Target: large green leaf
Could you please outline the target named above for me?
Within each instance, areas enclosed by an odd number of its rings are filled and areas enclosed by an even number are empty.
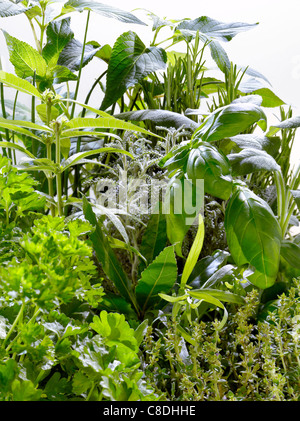
[[[66,46],[72,39],[75,36],[70,27],[70,18],[66,18],[61,20],[50,22],[47,28],[47,42],[43,49],[42,54],[48,64],[56,65],[60,54]]]
[[[256,90],[255,89],[252,93],[258,95],[262,97],[262,102],[261,106],[265,107],[270,108],[278,107],[285,104],[285,102],[276,95],[271,89],[267,88],[261,88]]]
[[[198,181],[194,184],[189,180],[182,177],[178,179],[174,177],[171,181],[164,196],[163,207],[165,214],[166,212],[167,234],[170,243],[174,245],[177,255],[182,257],[182,250],[181,252],[182,243],[187,232],[196,219],[201,208],[202,208],[204,200],[204,192],[203,181]]]
[[[125,93],[128,88],[133,86],[139,82],[151,73],[164,68],[167,61],[167,57],[166,53],[163,49],[156,47],[146,47],[135,32],[130,31],[123,34],[119,37],[114,45],[108,67],[106,89],[105,96],[101,105],[101,109],[105,110],[114,103]]]
[[[263,150],[259,150],[255,148],[246,148],[238,153],[234,153],[227,155],[227,157],[231,165],[232,169],[232,174],[237,176],[244,175],[259,171],[280,171],[280,167],[277,163],[273,157]]]
[[[1,70],[0,71],[0,82],[6,85],[7,86],[15,89],[22,92],[38,98],[41,99],[41,95],[39,91],[29,82],[13,74],[8,73]]]
[[[267,288],[273,285],[276,279],[278,271],[280,258],[280,251],[282,236],[279,224],[271,209],[266,202],[245,187],[237,187],[227,206],[225,214],[225,227],[228,245],[233,258],[237,265],[249,265],[255,272],[247,277],[251,283],[261,288]]]
[[[146,25],[143,22],[131,13],[122,10],[111,6],[106,4],[100,3],[96,1],[86,0],[69,0],[64,6],[63,12],[68,13],[75,10],[81,12],[85,10],[92,11],[99,14],[109,18],[113,18],[125,23],[138,24]]]
[[[83,46],[81,42],[75,39],[71,39],[61,52],[59,56],[58,64],[62,65],[66,67],[73,72],[79,70],[81,66],[84,67],[88,64],[97,53],[101,50],[101,46],[95,47],[91,44],[86,43],[85,47],[82,64],[81,62],[82,52]]]
[[[240,22],[228,23],[224,23],[213,19],[206,16],[202,16],[193,20],[187,19],[181,22],[177,27],[180,31],[185,31],[192,34],[198,31],[203,34],[209,37],[225,42],[229,41],[235,36],[242,31],[246,31],[255,27],[258,23],[252,24],[244,23]]]
[[[8,0],[0,0],[0,17],[8,17],[17,15],[25,12],[33,7],[33,4],[29,7],[24,7],[24,5],[19,3],[20,2],[15,2]]]
[[[266,129],[266,124],[267,118],[262,108],[251,102],[235,102],[219,109],[213,112],[194,133],[194,138],[201,138],[206,141],[213,141],[220,140],[224,138],[234,136],[244,131],[255,123],[260,122],[263,129]]]
[[[204,179],[204,189],[206,193],[224,200],[228,200],[231,194],[232,188],[231,170],[229,162],[226,156],[214,146],[206,142],[201,142],[197,148],[191,150],[187,163],[186,170],[188,178],[194,181]]]
[[[280,148],[281,142],[280,137],[272,137],[251,133],[249,134],[245,134],[234,136],[229,139],[234,142],[240,149],[255,148],[253,149],[264,151],[274,157],[278,154]]]
[[[146,309],[153,306],[161,300],[158,295],[160,293],[168,293],[173,286],[177,278],[177,265],[173,246],[169,246],[164,249],[156,258],[142,273],[135,290],[138,303],[144,315]]]
[[[9,52],[10,60],[14,67],[17,75],[22,78],[33,77],[34,73],[38,78],[45,78],[47,70],[47,66],[46,62],[39,52],[25,42],[18,39],[9,35],[7,32],[3,31],[5,37]]]

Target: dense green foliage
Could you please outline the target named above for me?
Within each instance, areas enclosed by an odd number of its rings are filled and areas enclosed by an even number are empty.
[[[94,13],[129,24],[147,25],[133,14],[95,1],[73,0],[66,2],[0,0],[0,17],[13,19],[20,14],[29,22],[36,45],[32,46],[3,30],[3,37],[15,73],[0,71],[0,376],[0,401],[60,401],[299,400],[300,237],[295,231],[299,223],[300,199],[300,168],[291,168],[292,147],[300,120],[271,89],[265,77],[255,70],[231,62],[222,45],[243,31],[252,29],[257,25],[220,22],[206,16],[178,21],[163,19],[149,12],[145,13],[152,22],[153,41],[148,46],[130,29],[119,36],[113,46],[87,40],[90,14]],[[88,89],[85,100],[79,101],[85,66],[100,61],[107,67]],[[78,41],[71,27],[73,13],[82,13],[86,18],[84,40]],[[268,126],[268,109],[279,111],[280,124]],[[154,198],[143,195],[154,187],[164,186],[165,190]],[[90,105],[95,90],[101,90],[101,100]],[[205,57],[207,52],[217,75],[213,77]],[[170,31],[168,39],[160,39],[162,29]],[[172,50],[179,44],[185,46],[185,53]]]

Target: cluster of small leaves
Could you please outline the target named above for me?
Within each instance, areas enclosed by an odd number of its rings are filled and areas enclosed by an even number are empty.
[[[25,172],[20,173],[12,165],[9,159],[0,155],[0,215],[1,218],[8,223],[17,220],[20,224],[20,219],[26,215],[26,219],[33,212],[42,211],[45,207],[45,198],[34,189],[38,183]]]
[[[289,293],[280,295],[265,318],[260,311],[259,294],[255,288],[247,294],[245,304],[237,308],[231,306],[228,322],[220,332],[217,328],[219,322],[206,320],[199,322],[194,321],[189,330],[191,337],[196,341],[192,344],[186,343],[176,331],[175,323],[165,324],[163,336],[152,328],[148,330],[144,341],[145,371],[148,379],[172,400],[199,401],[227,400],[234,401],[298,401],[300,396],[299,377],[300,370],[299,345],[300,323],[300,302],[299,298],[300,280],[294,280],[294,285],[289,289]],[[155,340],[158,334],[159,340]]]
[[[45,198],[34,189],[37,187],[38,182],[25,172],[20,173],[12,165],[10,160],[6,157],[0,155],[0,262],[8,261],[13,256],[17,256],[21,257],[23,254],[19,245],[19,241],[23,231],[27,231],[31,227],[32,221],[40,216],[39,212],[43,211],[45,207]]]
[[[111,401],[146,400],[158,400],[158,395],[154,394],[143,377],[143,372],[139,370],[138,343],[136,332],[130,328],[122,314],[101,312],[99,316],[94,316],[92,323],[77,321],[58,311],[44,312],[35,321],[31,319],[27,325],[24,323],[20,328],[17,339],[11,349],[14,354],[10,357],[2,358],[0,365],[0,401],[28,401],[107,400]]]
[[[92,248],[85,242],[77,238],[91,230],[90,224],[73,221],[68,224],[68,232],[65,226],[64,218],[44,216],[37,220],[29,233],[25,233],[20,239],[20,245],[24,252],[24,257],[20,262],[16,256],[0,268],[0,274],[2,299],[12,300],[28,300],[42,308],[52,309],[58,299],[60,304],[69,302],[75,294],[80,294],[80,291],[89,289],[89,282],[95,270],[91,259]]]

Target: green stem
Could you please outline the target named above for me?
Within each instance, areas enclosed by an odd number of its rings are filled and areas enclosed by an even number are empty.
[[[34,123],[35,123],[35,96],[32,96],[31,107],[31,122]],[[36,139],[32,139],[32,152],[34,156],[37,156],[38,141]],[[33,82],[33,86],[35,86],[36,74],[34,71]]]
[[[25,307],[25,301],[23,301],[17,316],[8,333],[5,338],[5,339],[2,344],[2,348],[4,349],[7,342],[9,338],[13,332],[16,326],[20,320],[22,318]]]
[[[87,37],[89,23],[90,15],[90,11],[88,11],[86,23],[84,38],[82,49],[81,58],[78,76],[75,90],[74,99],[75,100],[77,99],[79,88],[82,70],[83,64],[84,55]],[[71,115],[71,120],[74,116],[75,110],[75,103],[74,101],[72,108]]]
[[[88,30],[90,15],[90,11],[88,11],[85,30],[84,39],[82,48],[81,59],[78,76],[75,90],[74,99],[76,102],[78,94],[80,82],[82,71],[84,56]],[[74,188],[73,193],[74,197],[78,197],[78,191],[80,191],[80,167],[78,164],[75,168],[74,177]],[[81,141],[81,137],[77,137],[76,153],[80,152]],[[76,103],[74,102],[73,102],[70,118],[71,120],[74,116]]]
[[[274,172],[274,179],[276,187],[277,195],[277,211],[278,221],[282,229],[283,225],[284,217],[283,210],[284,206],[283,204],[284,200],[285,190],[282,185],[281,179],[281,175],[279,171]]]
[[[48,193],[52,200],[53,202],[54,200],[54,195],[53,180],[52,176],[47,176],[48,186]],[[51,143],[49,142],[47,142],[46,147],[47,155],[47,159],[51,160],[52,158],[52,152]],[[52,202],[50,205],[50,211],[52,216],[54,217],[55,215],[55,206]]]
[[[95,387],[95,382],[93,382],[92,386],[86,399],[86,401],[89,401],[91,397]]]
[[[58,214],[59,216],[63,216],[63,211],[62,190],[62,175],[60,171],[56,174],[57,201],[58,209]],[[56,163],[59,167],[60,165],[61,152],[60,137],[60,124],[57,122],[55,122],[55,127],[56,147]]]
[[[102,78],[103,77],[104,77],[107,72],[107,70],[105,70],[95,81],[87,95],[86,99],[85,100],[84,104],[88,104],[89,101],[92,94],[92,93]],[[81,116],[82,117],[84,117],[86,113],[86,109],[85,107],[82,111]]]
[[[1,105],[1,106],[3,118],[5,118],[6,120],[7,116],[5,107],[5,103],[4,92],[3,83],[1,83],[0,86]],[[5,132],[6,136],[6,141],[10,143],[9,132],[6,128]],[[11,150],[9,147],[8,151],[8,155],[11,160],[12,158]]]
[[[33,23],[31,19],[27,16],[28,20],[32,30],[33,35],[37,49],[40,54],[42,54],[42,50],[41,45],[38,39]]]

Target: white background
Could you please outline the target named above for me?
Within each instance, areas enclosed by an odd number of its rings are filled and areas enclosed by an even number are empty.
[[[294,109],[294,115],[300,115],[300,26],[299,22],[300,10],[300,0],[253,0],[249,1],[233,0],[213,0],[209,1],[185,0],[175,1],[165,0],[126,0],[126,2],[119,0],[102,0],[102,2],[127,11],[132,11],[138,8],[144,8],[158,15],[169,19],[196,18],[202,16],[208,16],[214,19],[225,22],[233,22],[260,23],[253,29],[239,34],[231,41],[223,45],[231,61],[236,64],[249,66],[264,74],[272,84],[272,90],[288,105],[292,105]],[[135,31],[146,45],[152,38],[151,22],[144,11],[136,10],[132,12],[149,26],[125,24],[113,19],[109,19],[92,13],[88,35],[88,41],[96,40],[102,45],[108,43],[112,45],[119,35],[126,31],[131,30]],[[9,34],[34,44],[27,18],[21,15],[13,18],[0,18],[0,28],[5,29]],[[94,59],[84,70],[84,77],[82,89],[91,85],[102,69],[99,59]],[[86,13],[73,13],[71,17],[72,27],[76,39],[83,40]],[[4,70],[11,71],[7,56],[7,50],[3,36],[0,32],[0,52]],[[294,162],[299,161],[300,149],[299,128],[293,158]],[[272,114],[279,115],[277,109],[268,110],[269,125],[277,119]],[[85,93],[81,90],[82,99]],[[98,104],[97,98],[94,99]]]

